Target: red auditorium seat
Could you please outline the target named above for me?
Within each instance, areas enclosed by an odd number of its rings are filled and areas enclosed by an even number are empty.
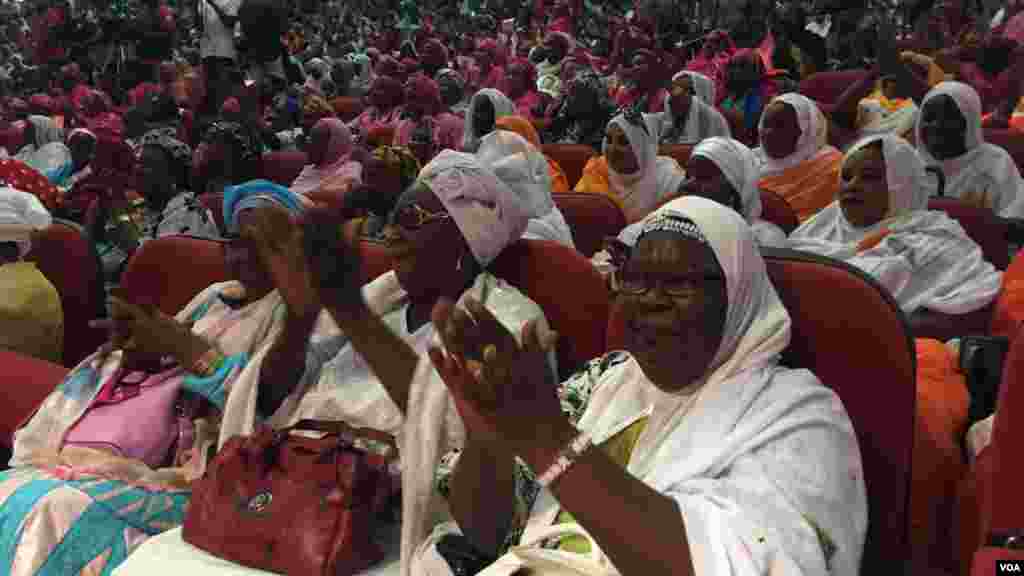
[[[306,154],[300,151],[276,151],[264,155],[261,162],[259,178],[268,180],[277,184],[287,187],[291,185],[301,172],[308,162]]]
[[[131,257],[122,276],[120,286],[131,302],[153,305],[165,313],[175,315],[188,304],[195,295],[212,284],[228,280],[229,276],[224,260],[223,242],[181,235],[160,237],[144,243]]]
[[[378,241],[366,239],[361,239],[360,244],[360,254],[364,284],[373,280],[392,269],[393,263],[389,254],[385,243]]]
[[[814,73],[801,81],[799,87],[799,93],[815,101],[828,104],[834,104],[839,100],[839,96],[849,87],[862,78],[865,73],[865,70],[844,70]]]
[[[359,116],[362,112],[364,108],[363,101],[357,98],[338,97],[331,101],[331,105],[338,117],[345,122],[350,122]]]
[[[100,260],[94,245],[90,242],[81,226],[72,222],[57,219],[41,236],[34,240],[32,250],[28,256],[55,287],[60,296],[64,315],[63,364],[71,368],[94,351],[107,338],[104,332],[90,328],[89,322],[104,315],[104,292]]]
[[[494,274],[519,289],[541,307],[550,326],[560,336],[557,351],[559,371],[564,379],[585,362],[599,356],[604,351],[609,301],[608,291],[604,280],[587,258],[571,248],[551,241],[523,239],[506,248],[490,267]]]
[[[778,226],[788,235],[799,226],[799,221],[797,215],[793,209],[784,198],[773,192],[761,189],[760,194],[762,206],[762,212],[760,218],[765,221],[769,222]]]
[[[23,131],[12,124],[6,129],[0,131],[0,146],[6,149],[10,155],[14,156],[23,144]]]
[[[677,144],[675,145],[663,145],[659,147],[659,155],[672,157],[684,168],[685,168],[695,146],[686,144]]]
[[[542,144],[542,152],[559,164],[565,173],[570,189],[574,188],[581,178],[586,164],[590,158],[599,155],[591,146],[579,144]]]
[[[1009,252],[1010,248],[1007,239],[1008,226],[1006,222],[989,209],[976,207],[953,198],[931,198],[928,205],[929,210],[940,210],[945,212],[959,223],[971,239],[980,246],[986,259],[1000,270],[1005,270],[1009,264]]]
[[[605,237],[610,236],[615,237],[626,225],[626,219],[622,211],[611,199],[599,194],[570,192],[552,194],[553,200],[565,218],[570,228],[576,249],[587,258],[602,249]]]
[[[218,230],[223,234],[226,230],[223,212],[223,193],[207,193],[199,196],[198,199],[203,206],[210,210],[218,227]]]
[[[992,129],[984,129],[983,132],[984,137],[987,142],[1004,148],[1011,156],[1014,160],[1019,170],[1024,166],[1024,134],[1014,130]]]
[[[5,388],[4,402],[0,404],[0,449],[12,448],[13,434],[17,427],[28,419],[51,391],[63,380],[69,368],[7,350],[0,350],[0,365],[4,365],[4,377],[8,384]],[[0,468],[6,468],[7,461],[2,461]]]
[[[916,364],[915,349],[903,315],[892,297],[868,275],[842,262],[785,249],[761,248],[771,280],[792,318],[792,340],[781,361],[788,367],[809,369],[840,396],[857,432],[869,502],[869,525],[860,574],[902,574],[908,555],[909,500],[911,461],[915,419],[915,390]],[[624,341],[624,328],[617,308],[613,304],[608,331],[608,349],[621,349]]]
[[[1015,472],[1023,472],[1018,451],[1024,439],[1024,421],[1019,413],[1024,402],[1024,328],[1013,339],[1004,368],[990,444],[981,451],[960,487],[959,518],[953,527],[960,530],[959,541],[962,573],[966,574],[973,560],[972,575],[1000,574],[995,571],[994,560],[1016,558],[1024,561],[1024,551],[1018,545],[1014,551],[999,538],[1012,535],[1024,536],[1024,499],[1018,491],[1020,477]]]

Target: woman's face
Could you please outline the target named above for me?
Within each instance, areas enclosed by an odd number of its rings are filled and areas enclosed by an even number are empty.
[[[621,308],[626,330],[626,348],[634,357],[644,372],[656,386],[665,391],[675,391],[690,384],[704,375],[718,350],[723,333],[727,309],[726,280],[710,247],[700,242],[669,232],[652,232],[641,238],[621,271],[617,272],[616,301]]]
[[[258,229],[256,225],[260,210],[281,211],[275,208],[265,207],[243,210],[238,216],[239,227],[240,233],[235,237],[230,237],[225,247],[225,259],[231,278],[241,283],[246,288],[248,295],[257,295],[262,291],[269,292],[273,287],[273,283],[269,274],[264,268],[258,253]]]
[[[78,171],[89,165],[95,156],[96,144],[95,139],[88,137],[80,136],[72,139],[68,144],[69,149],[72,157],[74,171]]]
[[[458,103],[462,98],[462,92],[457,81],[447,76],[441,78],[438,82],[441,94],[442,101],[445,105],[450,107]]]
[[[494,106],[492,102],[489,98],[480,98],[473,110],[474,134],[478,139],[493,131],[496,120],[496,114]]]
[[[682,75],[673,81],[670,90],[670,100],[672,112],[675,116],[682,118],[686,118],[689,112],[695,91],[690,75]]]
[[[330,139],[330,132],[327,126],[323,124],[318,124],[310,131],[310,136],[306,150],[309,161],[316,166],[323,166],[326,158]]]
[[[740,197],[737,191],[725,176],[715,162],[703,156],[691,156],[687,164],[686,172],[691,181],[686,191],[688,194],[706,198],[733,209],[739,213],[743,213]]]
[[[938,160],[944,160],[958,157],[966,152],[966,144],[967,122],[951,96],[943,94],[927,100],[921,111],[921,138],[928,151]]]
[[[362,181],[376,193],[391,198],[390,204],[393,204],[402,191],[401,186],[401,175],[397,169],[392,169],[385,161],[375,157],[372,157],[363,162]]]
[[[795,109],[787,103],[778,101],[768,106],[764,111],[763,124],[760,130],[760,141],[766,155],[771,158],[779,160],[787,157],[795,152],[801,133]]]
[[[885,218],[889,210],[889,194],[884,156],[881,147],[877,145],[869,145],[857,151],[845,160],[842,167],[839,195],[839,202],[845,218],[855,227],[864,228],[871,226]]]
[[[617,173],[627,175],[636,173],[639,169],[639,162],[624,130],[616,124],[610,124],[606,134],[606,159],[610,167]]]
[[[36,132],[35,125],[31,122],[26,122],[24,126],[23,133],[23,142],[26,144],[35,144],[36,140]]]
[[[460,257],[472,258],[456,224],[451,218],[440,201],[426,185],[417,182],[400,198],[392,215],[386,233],[389,250],[398,282],[413,299],[434,299],[443,294],[450,293],[449,288],[456,282],[461,283],[457,270]]]
[[[566,55],[563,43],[557,39],[553,38],[549,38],[544,44],[544,48],[547,55],[547,60],[549,63],[556,64],[564,59]]]
[[[163,149],[153,146],[144,146],[141,152],[138,164],[138,175],[140,180],[141,192],[148,202],[162,202],[168,199],[177,180],[173,177],[171,166],[171,160],[168,155]]]

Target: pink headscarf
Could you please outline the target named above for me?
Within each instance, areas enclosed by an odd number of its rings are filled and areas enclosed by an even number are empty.
[[[330,134],[325,155],[321,164],[310,164],[306,166],[290,187],[293,192],[300,195],[307,195],[321,187],[325,180],[340,181],[348,178],[353,185],[361,183],[362,165],[352,160],[351,156],[354,146],[351,132],[346,124],[337,118],[326,118],[321,120],[314,126],[314,130],[325,125]]]

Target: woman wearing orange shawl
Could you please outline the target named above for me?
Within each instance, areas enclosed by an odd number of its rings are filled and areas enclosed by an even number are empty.
[[[781,196],[788,202],[801,222],[806,220],[833,202],[837,194],[842,157],[842,152],[827,144],[827,121],[815,103],[804,96],[794,93],[787,93],[773,99],[765,109],[759,124],[759,135],[761,146],[758,150],[762,163],[759,187]]]
[[[538,151],[543,150],[539,135],[533,125],[526,119],[520,116],[505,116],[496,120],[494,128],[515,132],[536,147]],[[558,163],[546,155],[551,179],[552,193],[565,193],[570,191],[567,177]]]

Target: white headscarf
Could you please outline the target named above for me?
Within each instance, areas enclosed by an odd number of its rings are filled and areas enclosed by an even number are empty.
[[[884,219],[866,228],[857,228],[846,219],[838,200],[805,222],[790,235],[790,247],[844,260],[863,269],[887,288],[905,312],[910,313],[922,307],[950,314],[962,314],[984,307],[997,296],[1001,285],[1001,273],[985,260],[980,247],[971,240],[960,225],[941,211],[928,211],[927,204],[932,181],[917,153],[908,142],[894,135],[874,135],[857,142],[846,154],[844,162],[853,154],[867,146],[881,142],[889,191],[889,211]],[[859,244],[868,237],[889,230],[882,241],[871,248],[860,250]]]
[[[495,112],[495,120],[515,113],[515,104],[501,92],[495,89],[486,88],[480,90],[471,98],[469,107],[464,122],[464,131],[462,145],[463,151],[475,151],[480,143],[480,138],[475,135],[475,125],[474,112],[481,101],[485,99],[490,100]]]
[[[782,159],[772,159],[764,153],[763,146],[757,150],[763,163],[761,169],[761,176],[769,176],[789,169],[815,157],[824,152],[834,150],[827,142],[828,132],[828,124],[826,119],[816,103],[805,96],[795,93],[787,93],[776,97],[769,102],[768,106],[776,102],[782,102],[792,107],[795,111],[801,133],[793,153]],[[765,114],[762,114],[759,124],[759,132],[762,130]]]
[[[31,164],[32,157],[34,153],[48,144],[58,142],[63,143],[64,139],[63,130],[57,126],[56,122],[50,118],[38,115],[32,115],[27,118],[27,122],[33,126],[34,130],[34,140],[25,144],[19,151],[15,157],[15,159]]]
[[[731,131],[727,121],[715,107],[715,86],[711,78],[695,72],[683,71],[673,76],[673,81],[687,75],[691,80],[696,96],[692,100],[685,118],[679,118],[672,106],[672,93],[666,93],[664,97],[664,112],[651,115],[659,125],[659,141],[666,144],[689,144],[699,142],[706,138],[717,136],[731,137]]]
[[[52,216],[35,195],[16,190],[10,187],[4,186],[0,188],[0,242],[15,242],[19,248],[19,255],[23,257],[28,253],[31,247],[31,236],[34,231],[43,230],[52,224]]]
[[[716,88],[713,80],[706,75],[691,71],[684,70],[677,73],[672,77],[672,83],[684,76],[689,76],[692,85],[698,99],[705,104],[713,106],[716,102]]]
[[[532,144],[516,133],[504,130],[497,130],[484,137],[476,154],[481,164],[491,170],[501,182],[510,187],[519,197],[530,219],[523,237],[550,240],[574,247],[571,232],[562,214],[552,200],[550,170],[547,159]]]
[[[526,228],[529,215],[519,195],[488,169],[472,154],[444,150],[420,171],[419,179],[427,184],[451,215],[477,261],[483,266],[487,266],[506,246],[519,239]]]
[[[624,131],[637,160],[639,169],[635,174],[623,175],[616,172],[609,163],[608,170],[608,179],[611,190],[622,203],[627,221],[631,223],[640,220],[650,212],[662,198],[675,193],[686,174],[676,160],[665,156],[658,156],[658,130],[649,116],[643,116],[643,125],[631,123],[621,113],[610,121],[609,126],[616,125]],[[602,153],[606,155],[607,147],[607,135],[604,142]]]
[[[923,114],[919,111],[915,128],[915,137],[918,144],[918,153],[926,165],[935,165],[941,167],[945,176],[945,196],[956,198],[973,193],[988,193],[994,212],[1005,217],[1024,217],[1024,186],[1018,169],[1012,157],[1002,148],[985,142],[981,124],[981,103],[977,92],[967,84],[956,82],[941,82],[932,88],[923,99],[921,106],[922,112],[930,100],[941,95],[950,96],[966,120],[965,148],[966,153],[956,158],[939,161],[928,150],[921,135],[921,121]]]

